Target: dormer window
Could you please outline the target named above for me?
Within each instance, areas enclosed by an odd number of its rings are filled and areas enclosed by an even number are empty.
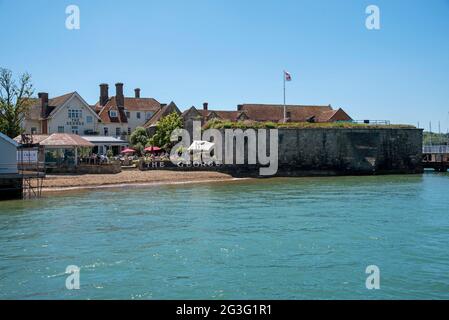
[[[116,118],[117,116],[117,111],[113,110],[109,111],[109,113],[111,118]]]

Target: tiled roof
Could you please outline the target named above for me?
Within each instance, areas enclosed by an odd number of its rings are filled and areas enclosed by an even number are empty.
[[[35,144],[39,144],[43,146],[63,147],[67,146],[90,147],[95,146],[90,142],[83,138],[78,135],[72,134],[54,133],[50,135],[32,135],[34,145]],[[22,136],[20,135],[13,139],[18,143],[22,143]]]
[[[350,120],[351,118],[341,109],[337,110],[333,110],[331,106],[317,106],[295,105],[287,105],[286,110],[289,116],[289,121],[294,122],[304,122],[309,121],[312,119],[317,122],[326,122],[331,121],[335,114],[340,110],[347,116],[345,118],[343,115],[341,120]],[[282,122],[284,118],[284,105],[252,104],[243,104],[238,106],[240,111],[245,111],[250,120],[262,121]]]
[[[241,119],[243,116],[243,118],[247,118],[246,113],[241,111],[225,111],[209,110],[205,110],[207,111],[202,113],[207,113],[207,118],[213,117],[216,115],[219,119],[233,121],[237,121]]]
[[[152,98],[132,98],[124,97],[124,109],[117,106],[116,97],[110,97],[105,106],[101,106],[99,102],[94,106],[94,109],[97,113],[101,119],[103,123],[128,123],[125,111],[135,111],[150,112],[154,112],[158,111],[161,107],[160,103],[156,100]],[[116,118],[111,118],[109,111],[115,110],[119,116]]]
[[[39,144],[44,146],[51,147],[94,147],[94,144],[79,136],[80,135],[73,134],[53,133],[48,137],[40,142]]]
[[[35,134],[31,135],[32,139],[32,143],[34,144],[38,144],[42,141],[49,137],[49,135],[33,135]],[[16,137],[15,136],[14,140],[19,143],[22,143],[22,135],[20,135]]]
[[[48,106],[46,111],[45,118],[49,117],[53,111],[57,108],[61,106],[65,103],[72,97],[75,92],[71,92],[66,94],[49,99]],[[39,120],[42,118],[41,111],[41,100],[38,98],[30,98],[31,104],[25,119],[35,120]]]
[[[194,107],[191,107],[191,108],[183,112],[183,117],[185,117],[189,111],[193,111],[199,114],[200,117],[202,117],[204,122],[206,122],[212,119],[217,118],[223,120],[233,121],[234,122],[240,120],[243,116],[244,120],[248,118],[245,111],[238,111],[216,110],[210,110],[198,109]]]
[[[127,119],[126,114],[123,108],[120,108],[116,106],[116,104],[107,102],[106,106],[101,107],[98,103],[94,109],[97,113],[103,123],[128,123]],[[111,117],[110,115],[110,111],[116,111],[117,117]]]

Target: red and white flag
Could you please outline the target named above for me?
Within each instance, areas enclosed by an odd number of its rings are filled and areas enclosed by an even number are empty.
[[[286,81],[292,81],[291,74],[289,72],[285,71],[284,70],[285,80]]]

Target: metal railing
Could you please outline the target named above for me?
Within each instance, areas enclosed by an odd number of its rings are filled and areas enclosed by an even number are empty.
[[[353,120],[350,122],[360,124],[379,125],[389,125],[392,123],[388,120]]]
[[[449,154],[449,146],[445,145],[433,145],[431,146],[423,146],[423,153],[438,154]]]

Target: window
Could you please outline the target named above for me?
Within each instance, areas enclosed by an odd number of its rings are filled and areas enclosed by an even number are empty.
[[[87,124],[88,123],[92,123],[93,121],[93,117],[91,116],[87,116],[86,119]]]
[[[68,117],[71,119],[77,119],[82,118],[82,111],[80,110],[75,110],[69,109],[68,112]]]
[[[78,136],[79,132],[78,126],[72,126],[71,130],[72,132],[72,134],[77,134]]]
[[[140,112],[137,112],[136,116],[137,114],[137,119],[140,119],[141,117],[141,116]]]
[[[58,126],[58,133],[64,133],[64,126]]]
[[[121,134],[121,129],[120,128],[116,128],[116,136],[120,136]]]
[[[129,136],[131,133],[131,129],[132,128],[128,127],[128,132],[127,130]]]
[[[106,127],[104,127],[104,136],[108,136],[108,128]]]
[[[36,134],[37,132],[37,128],[33,127],[31,129],[31,134]]]
[[[130,119],[131,115],[130,117],[130,112],[128,111],[126,111],[126,115],[127,119]]]
[[[115,118],[117,117],[117,111],[113,110],[111,110],[110,113],[110,117]]]
[[[146,120],[148,120],[152,117],[153,113],[151,112],[147,112],[146,115]]]

